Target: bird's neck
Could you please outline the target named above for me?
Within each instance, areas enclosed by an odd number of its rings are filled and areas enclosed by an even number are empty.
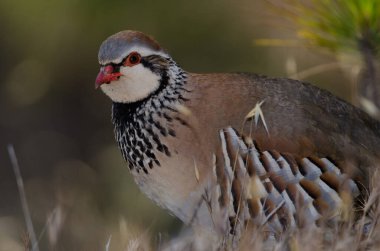
[[[113,103],[112,116],[112,120],[115,130],[115,136],[121,150],[124,158],[129,164],[129,168],[133,171],[149,173],[149,169],[161,164],[156,156],[157,151],[161,152],[168,156],[171,156],[171,151],[162,141],[162,137],[175,137],[176,133],[171,122],[180,118],[176,115],[178,112],[177,105],[187,100],[184,95],[189,91],[186,88],[186,82],[187,74],[172,60],[168,69],[161,74],[160,87],[153,93],[143,100],[131,103]]]

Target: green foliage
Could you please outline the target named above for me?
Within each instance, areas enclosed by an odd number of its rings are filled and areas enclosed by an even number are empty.
[[[295,12],[294,18],[299,27],[298,35],[309,42],[313,45],[322,47],[334,51],[348,51],[357,50],[363,42],[372,49],[375,54],[379,53],[380,43],[380,0],[312,0],[308,3],[296,1],[292,1]]]

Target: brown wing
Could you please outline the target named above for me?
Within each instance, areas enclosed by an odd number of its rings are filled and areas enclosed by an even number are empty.
[[[270,78],[249,74],[191,74],[188,82],[192,91],[190,106],[202,126],[200,131],[207,131],[207,135],[213,135],[216,131],[229,126],[240,130],[247,114],[259,103],[264,102],[261,106],[270,135],[268,136],[264,127],[260,125],[252,131],[252,137],[259,142],[263,150],[275,149],[280,152],[288,152],[303,156],[315,154],[319,157],[330,156],[343,168],[349,168],[352,175],[368,188],[368,179],[372,174],[380,159],[380,123],[363,112],[329,93],[308,84],[293,80],[280,78]],[[249,133],[250,127],[247,122],[247,127],[245,133]],[[350,168],[351,163],[356,168]],[[213,145],[217,146],[216,139]]]

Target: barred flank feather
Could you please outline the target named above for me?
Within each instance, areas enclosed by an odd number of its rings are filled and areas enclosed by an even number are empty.
[[[219,206],[226,209],[228,213],[228,232],[232,235],[240,236],[246,225],[250,222],[263,227],[275,238],[285,231],[294,227],[315,224],[320,219],[324,218],[333,222],[338,220],[344,204],[341,193],[350,194],[354,199],[359,193],[357,185],[344,174],[340,170],[336,165],[326,158],[311,157],[299,159],[292,155],[273,151],[262,151],[249,139],[242,139],[236,131],[230,127],[220,131],[220,136],[223,160],[216,161],[222,163],[224,172],[215,172],[221,192]]]

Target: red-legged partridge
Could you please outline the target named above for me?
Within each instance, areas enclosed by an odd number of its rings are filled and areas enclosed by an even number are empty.
[[[313,223],[322,218],[335,219],[344,204],[341,194],[346,192],[355,198],[368,187],[369,179],[380,160],[380,123],[358,109],[325,91],[299,81],[281,78],[270,78],[253,74],[222,73],[218,74],[200,74],[190,73],[180,68],[165,50],[151,37],[136,31],[122,31],[107,38],[101,45],[98,57],[101,68],[95,83],[112,101],[112,118],[117,142],[135,180],[142,191],[160,206],[167,209],[185,223],[204,229],[224,238],[239,235],[249,222],[263,226],[275,236],[294,226]]]

